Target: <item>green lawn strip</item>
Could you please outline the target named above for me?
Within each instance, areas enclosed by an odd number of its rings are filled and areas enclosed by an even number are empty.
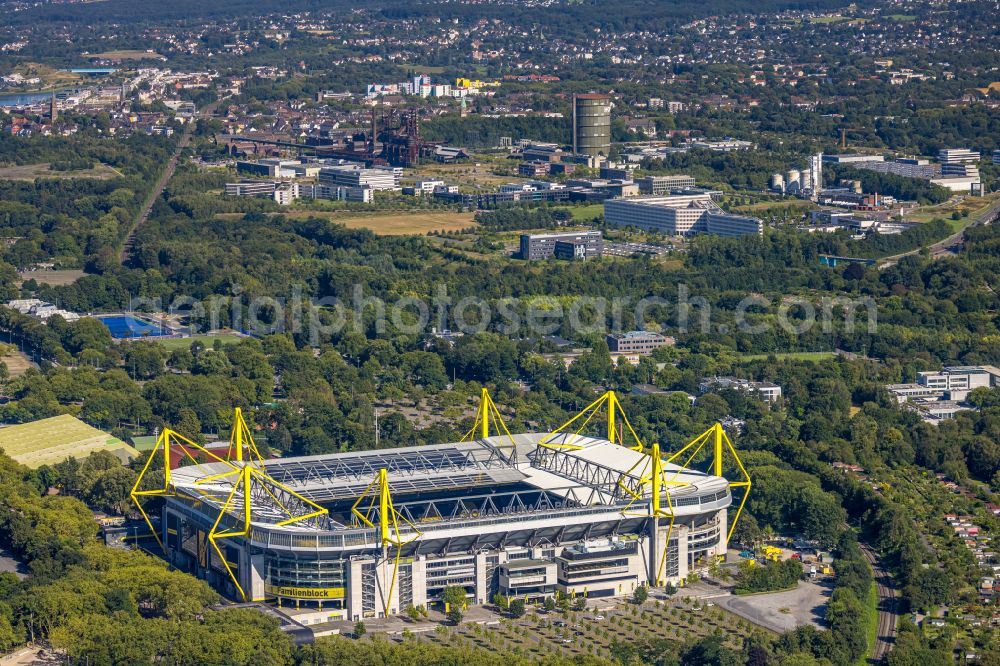
[[[865,653],[856,660],[855,666],[863,666],[868,663],[874,651],[878,636],[878,603],[879,599],[875,582],[872,582],[865,602],[865,611],[862,620],[865,627],[865,632],[867,643],[867,647]]]

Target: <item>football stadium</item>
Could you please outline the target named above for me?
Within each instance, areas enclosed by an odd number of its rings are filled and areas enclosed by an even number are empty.
[[[462,586],[471,604],[488,603],[496,593],[533,601],[557,594],[592,597],[628,595],[639,585],[682,585],[690,573],[702,570],[724,555],[732,528],[726,516],[736,489],[739,499],[733,525],[750,489],[750,480],[724,430],[718,424],[671,455],[640,442],[613,392],[608,392],[555,432],[510,434],[488,393],[483,390],[474,428],[458,443],[263,460],[238,409],[226,454],[221,456],[165,429],[132,494],[171,563],[204,579],[234,599],[322,609],[332,618],[356,620],[400,613],[408,607],[435,604],[446,587]],[[143,507],[152,496],[163,498],[160,520],[152,522]],[[163,469],[151,464],[162,455]]]

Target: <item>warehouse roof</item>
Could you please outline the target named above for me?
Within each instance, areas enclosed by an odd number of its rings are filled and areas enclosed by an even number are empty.
[[[139,455],[137,450],[109,434],[97,429],[70,415],[62,415],[32,422],[0,428],[0,449],[16,461],[31,468],[58,463],[70,457],[82,459],[97,451],[109,451],[124,461]]]

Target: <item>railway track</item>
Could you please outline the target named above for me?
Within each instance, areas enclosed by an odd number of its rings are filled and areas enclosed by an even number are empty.
[[[210,118],[221,104],[223,100],[220,99],[200,110],[196,115],[185,127],[174,152],[146,198],[140,211],[131,226],[119,254],[119,263],[125,264],[131,256],[134,248],[136,232],[148,219],[153,207],[162,194],[164,189],[174,173],[179,159],[183,151],[190,143],[197,119],[202,118]]]
[[[874,551],[866,545],[860,544],[864,556],[872,568],[877,591],[878,601],[877,630],[876,641],[869,664],[882,664],[887,654],[894,646],[897,630],[898,617],[896,592],[892,585],[891,575],[881,565]]]

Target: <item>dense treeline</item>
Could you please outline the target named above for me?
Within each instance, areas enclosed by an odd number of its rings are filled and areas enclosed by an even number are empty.
[[[0,234],[20,239],[3,250],[3,259],[19,268],[26,268],[40,261],[51,261],[61,268],[108,269],[116,258],[115,250],[122,241],[149,185],[168,158],[173,148],[172,139],[135,134],[123,141],[86,134],[71,139],[56,137],[33,137],[25,140],[0,134],[0,163],[27,164],[50,162],[55,170],[85,168],[97,162],[115,168],[122,176],[107,179],[77,178],[41,178],[32,182],[0,180]]]

